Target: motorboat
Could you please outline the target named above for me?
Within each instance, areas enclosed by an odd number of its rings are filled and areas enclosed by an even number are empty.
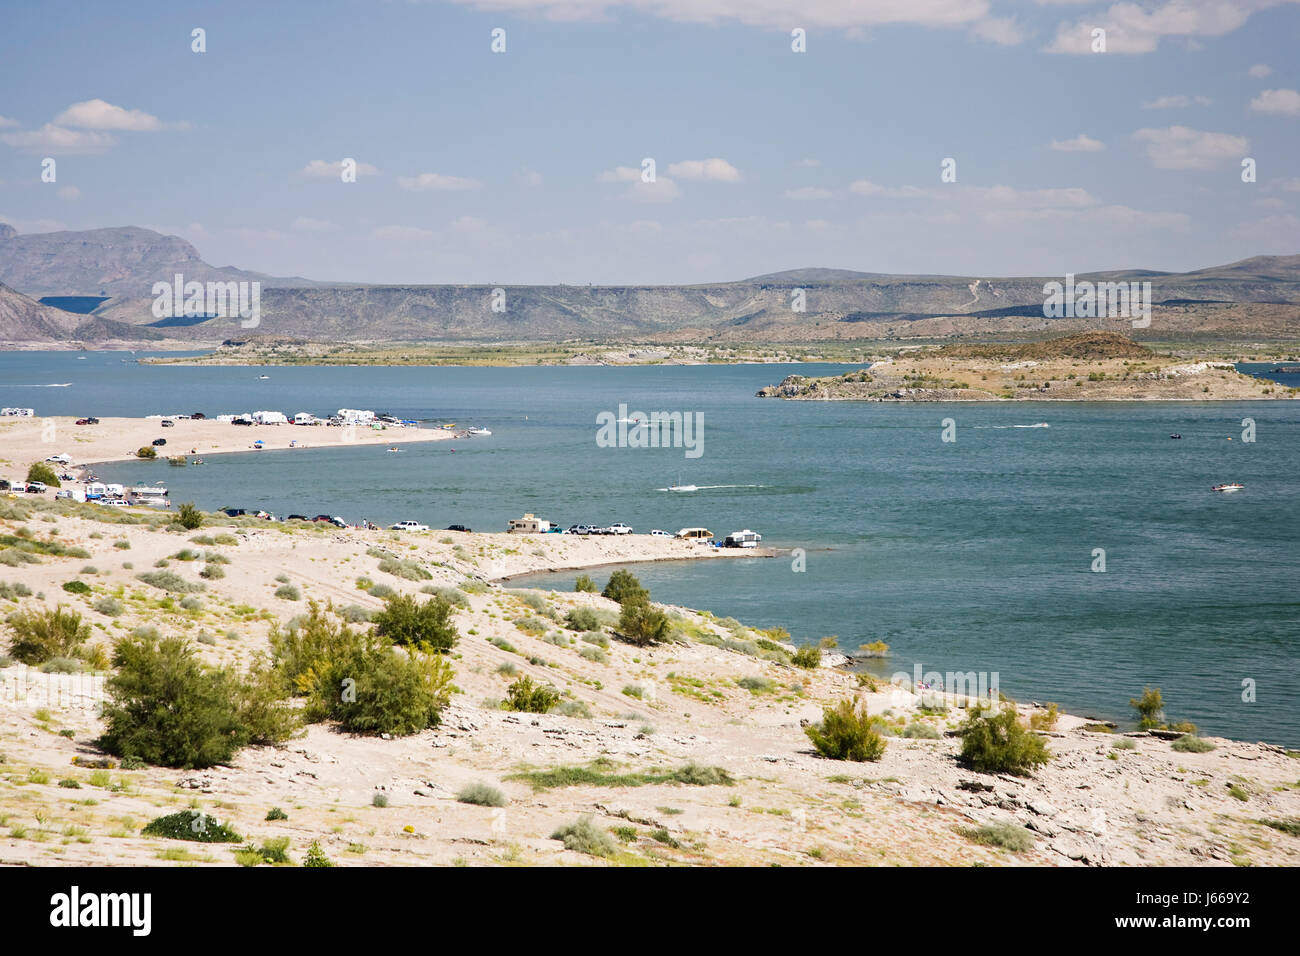
[[[1227,493],[1239,491],[1245,489],[1242,483],[1225,483],[1212,486],[1210,490],[1213,492]]]
[[[470,436],[491,436],[492,432],[488,429],[483,427],[472,427],[466,430],[466,434]]]
[[[693,492],[698,490],[698,486],[693,484],[687,484],[685,485],[675,485],[669,486],[667,490],[671,492]]]

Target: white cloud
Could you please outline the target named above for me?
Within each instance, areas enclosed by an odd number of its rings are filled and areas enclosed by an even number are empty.
[[[1270,66],[1260,63],[1252,66],[1248,71],[1248,75],[1254,78],[1262,79],[1267,77],[1272,74],[1273,70]]]
[[[642,169],[635,167],[620,166],[599,174],[598,181],[609,183],[630,183],[629,189],[622,194],[624,198],[640,202],[654,203],[661,202],[670,202],[680,197],[680,190],[672,179],[664,176],[657,176],[653,182],[642,182]]]
[[[67,185],[60,187],[57,191],[57,196],[61,199],[67,201],[74,201],[79,199],[81,195],[79,188],[73,185]]]
[[[328,232],[335,231],[339,229],[337,225],[329,221],[300,216],[294,219],[291,224],[291,228],[298,231],[307,232]]]
[[[1103,14],[1059,26],[1053,42],[1046,48],[1048,52],[1067,54],[1092,55],[1092,29],[1101,28],[1106,31],[1106,53],[1140,54],[1155,51],[1166,36],[1191,41],[1198,37],[1219,37],[1237,30],[1257,11],[1297,0],[1167,0],[1141,4],[1127,1],[1112,4]]]
[[[740,182],[741,174],[732,164],[721,158],[711,158],[703,160],[690,160],[672,163],[667,169],[670,174],[686,180],[722,182]]]
[[[608,171],[600,173],[598,179],[602,182],[635,182],[640,180],[641,176],[641,169],[633,167],[620,166]]]
[[[317,160],[312,160],[300,171],[301,175],[314,178],[323,178],[340,179],[343,166],[342,160],[336,161]],[[357,162],[356,167],[357,176],[374,175],[378,174],[379,170],[371,164]]]
[[[976,22],[970,29],[971,35],[983,40],[1004,46],[1012,46],[1023,42],[1025,36],[1024,32],[1014,18],[986,17]]]
[[[828,190],[816,187],[807,186],[785,191],[785,197],[789,199],[801,201],[811,201],[828,199],[832,197],[832,192]]]
[[[1292,177],[1294,178],[1282,178],[1274,181],[1278,187],[1289,192],[1300,192],[1300,178]]]
[[[849,186],[849,190],[857,195],[872,196],[884,196],[888,198],[912,199],[927,198],[935,198],[936,194],[932,191],[912,186],[906,186],[894,188],[882,186],[866,179],[853,181]]]
[[[21,125],[18,121],[1,116],[0,117],[0,129],[11,128],[15,128]]]
[[[54,119],[54,125],[99,130],[136,131],[153,131],[161,129],[163,124],[155,117],[140,110],[128,109],[111,104],[101,99],[93,99],[71,105]]]
[[[868,180],[863,179],[852,182],[849,187],[850,191],[859,195],[877,195],[885,193],[885,188]]]
[[[74,130],[48,123],[36,130],[18,131],[0,134],[0,140],[14,147],[34,152],[45,152],[59,154],[90,153],[102,152],[117,143],[113,136],[103,132],[84,130]]]
[[[1157,97],[1142,104],[1142,109],[1159,109],[1186,108],[1193,105],[1206,106],[1210,105],[1211,100],[1203,95],[1189,96],[1181,95],[1166,95]]]
[[[1265,90],[1251,101],[1250,108],[1258,112],[1275,113],[1291,116],[1300,116],[1300,92],[1292,89],[1278,89],[1274,90]]]
[[[1053,140],[1049,145],[1050,149],[1062,152],[1097,152],[1104,151],[1106,147],[1103,143],[1082,133],[1075,137],[1067,140]]]
[[[1235,164],[1249,151],[1249,141],[1246,137],[1196,130],[1181,125],[1158,129],[1150,128],[1140,129],[1133,134],[1134,139],[1145,144],[1147,158],[1156,169],[1186,169],[1207,170]]]
[[[829,228],[830,224],[827,220],[821,219],[813,219],[805,221],[805,228],[810,231],[821,232]]]
[[[432,231],[416,227],[397,225],[388,225],[372,229],[371,237],[375,239],[405,242],[424,241],[432,239],[435,235]]]
[[[445,192],[466,191],[479,188],[483,184],[473,179],[436,173],[423,173],[413,177],[398,177],[398,184],[404,189],[412,191],[428,191]]]

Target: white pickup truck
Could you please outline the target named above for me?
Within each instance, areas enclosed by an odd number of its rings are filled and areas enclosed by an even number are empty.
[[[422,524],[411,520],[404,520],[398,522],[391,526],[391,530],[398,531],[430,531],[429,525]]]

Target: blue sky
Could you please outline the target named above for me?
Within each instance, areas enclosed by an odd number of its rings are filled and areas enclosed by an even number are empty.
[[[1300,253],[1300,2],[1289,0],[1163,0],[1117,4],[1048,0],[524,0],[128,3],[7,4],[0,41],[0,219],[25,232],[139,224],[186,237],[210,263],[323,279],[416,283],[680,283],[721,281],[806,265],[913,274],[1046,275],[1110,268],[1190,269],[1257,255]],[[356,183],[341,183],[336,164],[346,156],[362,164]],[[40,181],[45,157],[57,160],[57,182]],[[506,30],[506,53],[491,52],[491,30]],[[1088,49],[1096,26],[1106,29],[1106,52]],[[207,53],[190,51],[195,27],[206,30]],[[645,157],[656,160],[656,182],[639,182]],[[807,30],[807,52],[790,50],[795,27]],[[941,182],[941,161],[956,159],[956,182]],[[1256,161],[1257,182],[1241,182],[1244,157]]]

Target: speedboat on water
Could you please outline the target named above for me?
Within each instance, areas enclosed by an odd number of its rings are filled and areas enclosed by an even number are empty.
[[[488,429],[484,427],[472,427],[466,430],[469,436],[491,436],[492,432]]]
[[[678,484],[667,487],[667,490],[671,492],[693,492],[698,490],[698,486],[693,484]]]
[[[1215,485],[1210,490],[1213,492],[1235,492],[1245,489],[1243,484],[1234,482]]]
[[[1170,439],[1181,439],[1182,437],[1180,433],[1170,434]]]

